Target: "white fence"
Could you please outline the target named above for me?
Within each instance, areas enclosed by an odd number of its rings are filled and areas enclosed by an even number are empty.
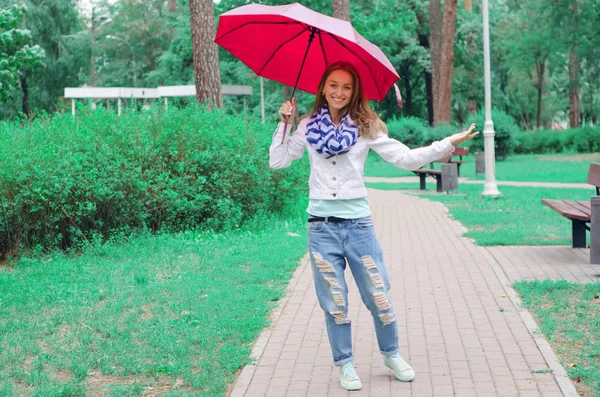
[[[164,98],[164,104],[168,108],[168,97],[175,97],[196,96],[196,90],[194,85],[184,85],[180,86],[160,86],[156,88],[133,88],[117,87],[103,88],[93,87],[65,88],[64,98],[72,100],[72,113],[74,116],[76,112],[75,99],[117,99],[117,111],[120,116],[121,112],[121,99],[155,99]],[[222,85],[221,91],[222,95],[240,95],[244,96],[244,108],[246,105],[245,96],[252,95],[252,87],[239,85]],[[93,101],[91,106],[94,107]]]

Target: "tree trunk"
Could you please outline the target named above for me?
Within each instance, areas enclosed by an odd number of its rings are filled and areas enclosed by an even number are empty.
[[[441,6],[440,0],[430,0],[429,5],[429,14],[430,36],[429,40],[431,60],[431,92],[432,102],[431,106],[433,115],[431,123],[433,124],[437,119],[436,115],[438,111],[437,107],[440,77],[440,40],[442,23]]]
[[[443,123],[449,123],[451,115],[452,83],[454,55],[454,42],[457,7],[457,0],[445,0],[441,34],[440,47],[439,87],[438,95],[434,107],[434,124]]]
[[[202,103],[207,102],[211,103],[218,107],[222,106],[221,86],[217,44],[213,41],[216,34],[214,12],[214,8],[212,0],[190,0],[190,24],[192,36],[194,75],[196,90],[196,97],[197,101]]]
[[[465,0],[465,10],[470,13],[472,13],[472,0]]]
[[[404,84],[404,110],[408,116],[413,116],[413,88],[411,82],[410,64],[407,61],[401,68]]]
[[[578,56],[574,47],[572,47],[570,51],[569,76],[570,83],[569,86],[569,124],[570,128],[577,128],[580,124],[580,90],[579,92],[580,84],[579,80],[580,78],[580,65]]]
[[[536,123],[536,127],[539,128],[541,127],[542,100],[543,94],[543,86],[545,70],[545,61],[536,61],[537,82],[536,86],[538,93],[537,106]]]
[[[349,0],[332,0],[333,10],[333,17],[347,21],[351,21],[350,9]]]
[[[95,57],[94,50],[95,32],[94,34],[95,28],[95,11],[93,6],[92,8],[91,20],[90,37],[90,53],[91,51],[90,60],[90,86],[95,87]]]
[[[430,126],[433,126],[433,105],[432,82],[432,72],[425,70],[424,73],[426,89],[426,95],[428,115],[428,121]],[[422,13],[420,7],[417,11],[417,20],[421,28],[417,30],[419,31],[418,36],[419,43],[423,48],[430,49],[430,45],[428,36],[424,33],[425,29],[425,19]]]
[[[175,14],[177,10],[177,0],[168,0],[168,12],[171,14]],[[170,43],[173,39],[174,35],[174,31],[173,27],[170,27],[169,30],[169,41]]]
[[[22,111],[25,115],[29,116],[30,115],[30,111],[28,103],[28,86],[27,81],[25,77],[21,75],[20,78],[22,93],[23,94],[22,101]]]

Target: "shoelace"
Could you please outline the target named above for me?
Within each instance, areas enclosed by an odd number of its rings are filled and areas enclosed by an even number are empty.
[[[354,380],[358,378],[358,377],[353,366],[347,365],[349,366],[344,366],[344,377],[345,377],[350,380]]]

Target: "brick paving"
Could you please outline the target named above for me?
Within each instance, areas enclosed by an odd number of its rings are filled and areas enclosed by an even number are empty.
[[[560,188],[573,189],[571,188],[592,189],[593,187],[586,183],[570,183],[548,182],[536,182],[514,181],[496,181],[497,185],[502,186],[522,186],[539,187]],[[417,176],[410,176],[406,177],[365,177],[363,178],[365,182],[375,182],[398,183],[413,183],[417,184],[416,189],[418,189],[419,177]],[[462,177],[459,180],[459,184],[484,184],[485,180],[475,180]],[[428,183],[435,183],[435,180],[431,178],[427,178]]]
[[[537,326],[509,285],[511,281],[524,278],[563,278],[588,282],[598,279],[597,273],[586,262],[586,252],[560,247],[541,248],[527,247],[477,247],[468,238],[460,237],[464,230],[460,224],[447,216],[447,208],[439,203],[393,191],[369,190],[373,216],[391,280],[391,300],[397,313],[401,355],[411,363],[417,374],[416,380],[408,384],[397,381],[383,364],[374,333],[372,317],[361,301],[349,270],[347,276],[349,287],[349,315],[352,320],[356,369],[363,383],[362,391],[348,392],[340,388],[337,369],[333,364],[322,311],[317,303],[310,268],[305,257],[290,283],[288,293],[272,316],[273,324],[261,333],[252,352],[253,364],[244,368],[230,393],[231,397],[250,397],[377,396],[436,397],[457,396],[540,397],[577,396],[575,390],[544,338],[531,332]],[[553,372],[537,373],[552,367]]]

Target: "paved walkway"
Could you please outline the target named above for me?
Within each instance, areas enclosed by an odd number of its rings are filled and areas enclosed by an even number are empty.
[[[273,325],[261,333],[252,352],[254,364],[245,366],[231,392],[230,397],[247,397],[394,396],[419,397],[473,396],[574,397],[577,393],[547,342],[539,333],[533,332],[537,325],[528,312],[522,308],[510,282],[516,279],[542,277],[575,279],[585,281],[598,280],[599,269],[592,269],[588,264],[589,252],[562,247],[550,247],[547,255],[544,248],[520,247],[493,247],[488,249],[476,246],[467,238],[461,237],[464,231],[461,225],[448,217],[446,208],[439,203],[393,191],[369,190],[375,226],[383,248],[392,284],[391,299],[396,310],[402,355],[415,369],[418,377],[411,383],[397,382],[383,364],[374,334],[371,315],[363,305],[349,271],[349,314],[352,319],[356,367],[364,386],[362,391],[348,392],[340,388],[337,369],[333,365],[322,312],[316,300],[310,268],[305,257],[289,284],[289,292],[272,315]],[[554,373],[542,372],[550,367]]]
[[[556,188],[573,188],[592,189],[591,185],[584,183],[566,183],[544,182],[530,182],[508,181],[496,181],[497,185],[502,186],[502,185],[519,186],[545,187]],[[376,182],[399,183],[419,183],[419,176],[409,176],[407,177],[397,177],[393,178],[381,177],[365,177],[363,178],[365,182]],[[459,184],[484,184],[485,180],[474,180],[461,177],[459,180]],[[435,182],[435,180],[429,177],[428,182]]]

